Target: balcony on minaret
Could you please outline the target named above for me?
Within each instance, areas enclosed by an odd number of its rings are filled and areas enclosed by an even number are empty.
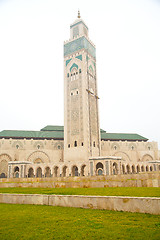
[[[70,25],[70,39],[72,39],[76,38],[80,36],[84,36],[88,37],[88,28],[84,22],[81,18],[78,18],[74,23]]]

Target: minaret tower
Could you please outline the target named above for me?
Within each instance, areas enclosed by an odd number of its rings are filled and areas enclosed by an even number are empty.
[[[70,40],[64,43],[64,161],[69,161],[75,163],[77,162],[84,163],[89,166],[88,161],[89,157],[100,156],[100,136],[98,106],[97,84],[96,67],[96,49],[94,44],[89,40],[88,35],[88,27],[80,17],[80,13],[78,10],[78,17],[74,23],[70,25]]]

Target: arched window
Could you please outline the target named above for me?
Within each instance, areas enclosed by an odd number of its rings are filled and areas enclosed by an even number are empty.
[[[74,142],[74,147],[77,147],[77,141]]]
[[[78,79],[77,68],[75,66],[73,69],[72,67],[71,74],[71,81],[73,81],[77,79]],[[78,66],[77,65],[77,67],[78,67]]]

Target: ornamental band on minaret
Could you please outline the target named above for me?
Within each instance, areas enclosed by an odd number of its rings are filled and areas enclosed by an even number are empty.
[[[86,161],[89,157],[96,156],[100,156],[100,136],[98,106],[97,81],[96,72],[96,50],[95,46],[88,37],[88,28],[84,22],[80,17],[80,13],[78,11],[78,17],[76,21],[70,26],[70,40],[64,43],[64,160],[69,161]]]

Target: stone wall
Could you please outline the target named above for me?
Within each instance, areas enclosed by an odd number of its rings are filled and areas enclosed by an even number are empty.
[[[158,172],[152,172],[135,174],[117,175],[100,176],[84,177],[64,177],[42,178],[16,178],[4,179],[0,179],[0,188],[5,187],[30,187],[51,188],[86,188],[107,187],[160,187],[160,171],[156,171]]]
[[[140,198],[136,197],[132,197],[98,196],[89,196],[67,195],[50,195],[28,194],[0,194],[0,203],[21,204],[25,204],[48,205],[52,206],[73,207],[87,208],[96,209],[102,209],[118,211],[134,212],[145,213],[156,214],[160,214],[160,198],[151,198],[142,197]]]

